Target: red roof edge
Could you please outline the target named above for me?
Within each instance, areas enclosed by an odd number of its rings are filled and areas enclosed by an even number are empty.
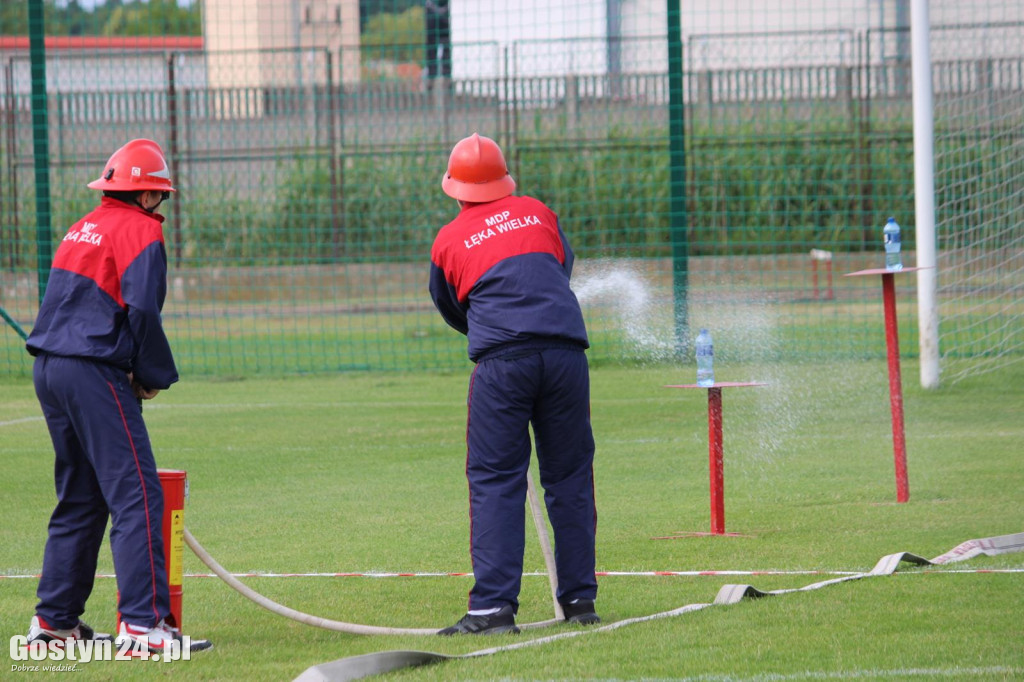
[[[155,50],[178,49],[192,49],[199,50],[203,48],[203,40],[201,36],[124,36],[118,37],[96,36],[46,36],[43,43],[47,49],[148,49]],[[30,43],[28,36],[0,36],[0,49],[29,49]]]

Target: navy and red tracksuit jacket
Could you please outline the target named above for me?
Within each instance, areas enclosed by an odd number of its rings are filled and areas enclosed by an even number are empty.
[[[133,373],[136,381],[148,389],[165,389],[178,380],[176,366],[161,321],[161,313],[166,293],[166,254],[162,229],[163,216],[109,197],[103,197],[99,206],[72,226],[57,249],[44,298],[26,346],[32,356],[43,354],[90,359]]]
[[[489,203],[465,205],[456,219],[441,229],[432,247],[429,291],[437,308],[447,324],[468,337],[468,355],[474,362],[524,346],[565,343],[589,347],[583,316],[578,302],[569,285],[574,255],[560,227],[556,214],[543,203],[533,197],[512,195]]]

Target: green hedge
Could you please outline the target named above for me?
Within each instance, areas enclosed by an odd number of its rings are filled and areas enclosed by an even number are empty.
[[[874,249],[878,231],[888,215],[897,215],[904,229],[904,248],[914,249],[912,140],[909,132],[878,134],[860,143],[847,132],[764,136],[738,131],[731,136],[690,135],[686,158],[688,250],[691,255],[742,255],[804,251],[810,246],[838,250]],[[458,208],[439,189],[448,149],[368,153],[346,156],[332,169],[323,151],[275,161],[275,186],[254,197],[216,187],[183,187],[178,225],[169,214],[168,242],[180,235],[182,255],[192,261],[228,261],[235,265],[421,260],[438,228],[452,218]],[[506,152],[521,193],[533,195],[552,205],[581,255],[663,257],[670,254],[668,152],[660,136],[638,141],[626,139],[574,144],[523,141]],[[1000,184],[999,162],[1015,141],[997,138],[964,147],[964,140],[949,136],[938,140],[936,177],[963,177],[962,183],[938,189],[939,220],[982,214]],[[34,195],[23,174],[17,201],[21,218],[16,248],[9,220],[3,229],[3,263],[34,267]],[[91,190],[77,189],[69,194],[55,193],[52,220],[55,244],[71,223],[96,202]]]

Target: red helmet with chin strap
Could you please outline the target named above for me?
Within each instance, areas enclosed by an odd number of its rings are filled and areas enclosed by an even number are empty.
[[[127,143],[112,154],[106,164],[101,177],[87,184],[88,188],[111,191],[142,191],[149,190],[167,192],[176,191],[171,182],[169,171],[163,151],[157,143],[148,139],[134,139]]]
[[[477,203],[493,201],[509,195],[515,190],[516,184],[509,172],[501,149],[494,140],[475,133],[456,144],[450,155],[448,168],[442,179],[442,189],[447,195],[458,200]]]

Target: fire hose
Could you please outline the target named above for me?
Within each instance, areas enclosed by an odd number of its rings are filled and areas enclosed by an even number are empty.
[[[278,615],[312,626],[334,631],[363,635],[435,635],[439,628],[399,628],[358,624],[328,619],[298,611],[278,603],[260,594],[237,579],[214,559],[187,529],[183,528],[184,541],[201,561],[226,583],[241,594],[262,607]],[[544,557],[550,584],[556,617],[549,620],[519,625],[523,630],[546,627],[563,621],[564,615],[557,599],[557,576],[554,565],[554,558],[543,514],[532,477],[528,477],[528,499]]]
[[[830,585],[868,578],[892,575],[902,563],[906,563],[922,566],[936,566],[965,560],[982,554],[989,556],[1024,551],[1024,532],[966,541],[944,554],[930,560],[907,551],[883,556],[871,571],[846,575],[797,588],[763,591],[748,585],[723,585],[713,602],[688,604],[668,611],[621,620],[597,627],[580,628],[514,643],[487,648],[462,654],[443,654],[434,652],[398,650],[378,652],[348,657],[309,667],[292,682],[346,682],[405,668],[439,663],[450,660],[467,659],[516,650],[587,635],[612,631],[630,625],[679,616],[708,608],[733,605],[747,600],[820,589]]]
[[[294,682],[338,682],[399,669],[449,660],[471,658],[540,645],[583,635],[610,631],[633,624],[677,616],[711,607],[735,604],[745,600],[812,590],[848,581],[893,574],[902,563],[937,566],[962,561],[980,555],[992,556],[1024,551],[1024,532],[966,541],[947,552],[930,560],[908,552],[902,552],[882,557],[872,570],[830,579],[797,588],[763,591],[749,585],[735,584],[723,585],[713,603],[697,603],[646,616],[625,619],[602,626],[568,631],[458,655],[419,651],[386,651],[345,658],[309,667]],[[181,544],[174,545],[173,537],[181,538],[216,575],[249,599],[272,612],[308,625],[346,633],[368,635],[434,635],[437,629],[399,628],[365,625],[332,620],[306,614],[274,602],[243,584],[219,564],[198,542],[183,524],[183,508],[187,490],[184,471],[161,470],[161,482],[164,486],[165,498],[171,501],[165,510],[164,527],[165,538],[172,538],[169,560],[172,608],[180,612]],[[557,578],[545,521],[532,479],[528,477],[528,498],[548,572],[557,618],[521,626],[528,629],[539,628],[563,622],[563,615],[557,599]]]

